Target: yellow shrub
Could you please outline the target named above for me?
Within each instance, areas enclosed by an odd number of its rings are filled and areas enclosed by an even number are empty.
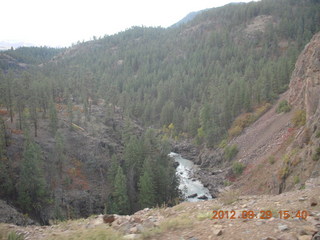
[[[304,110],[297,110],[294,114],[293,119],[292,117],[292,122],[295,127],[300,127],[305,125],[306,121],[306,111]]]

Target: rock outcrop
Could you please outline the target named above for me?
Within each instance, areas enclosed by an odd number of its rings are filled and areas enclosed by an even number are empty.
[[[0,222],[3,223],[9,223],[14,224],[19,226],[32,225],[36,223],[27,216],[20,213],[14,208],[7,204],[5,201],[1,200],[0,201]]]
[[[297,60],[290,84],[289,102],[292,106],[304,108],[306,111],[307,121],[312,121],[315,114],[319,115],[320,111],[320,33],[317,33],[311,40],[309,44],[307,44],[305,48]]]

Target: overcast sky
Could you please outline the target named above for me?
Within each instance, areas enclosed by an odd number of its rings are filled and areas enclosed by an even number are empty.
[[[79,41],[92,39],[93,36],[98,36],[111,35],[117,32],[122,31],[133,26],[158,26],[167,27],[178,21],[191,12],[224,5],[238,0],[161,0],[162,1],[143,0],[42,0],[5,0],[0,3],[1,10],[0,15],[0,41],[21,41],[43,46],[68,46]],[[252,0],[239,0],[242,2],[249,2]]]

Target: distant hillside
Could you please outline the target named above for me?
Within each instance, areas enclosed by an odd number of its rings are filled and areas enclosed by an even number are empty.
[[[172,27],[177,27],[181,26],[181,25],[186,23],[192,20],[199,14],[203,11],[204,11],[206,10],[202,10],[200,11],[192,12],[188,14],[182,19],[176,23],[171,26]]]
[[[15,49],[19,47],[29,47],[33,46],[33,44],[21,42],[14,42],[4,41],[0,41],[0,51],[5,50],[7,50],[13,48]]]
[[[28,66],[35,65],[39,65],[47,62],[53,58],[55,56],[56,56],[63,51],[65,50],[63,49],[52,48],[44,47],[18,47],[20,48],[10,50],[2,51],[0,51],[0,69],[4,70],[13,69],[24,69]]]

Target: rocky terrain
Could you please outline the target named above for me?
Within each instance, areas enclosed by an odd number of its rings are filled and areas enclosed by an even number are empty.
[[[320,239],[317,234],[320,229],[320,178],[314,178],[306,182],[305,189],[274,195],[260,195],[242,196],[236,191],[226,191],[221,194],[220,198],[196,203],[185,202],[170,208],[164,207],[152,209],[144,209],[130,216],[123,216],[115,215],[115,220],[110,226],[103,222],[103,215],[98,215],[85,219],[63,222],[49,226],[34,226],[20,227],[15,225],[5,224],[0,224],[0,238],[13,231],[27,239],[108,239],[155,239],[164,240],[171,239],[200,240],[215,239],[282,240],[312,240]],[[216,216],[217,219],[211,219],[215,216],[213,211],[224,211],[224,215]],[[249,211],[253,211],[255,215],[250,215]],[[229,216],[225,216],[228,210]],[[234,212],[234,216],[229,214]]]

